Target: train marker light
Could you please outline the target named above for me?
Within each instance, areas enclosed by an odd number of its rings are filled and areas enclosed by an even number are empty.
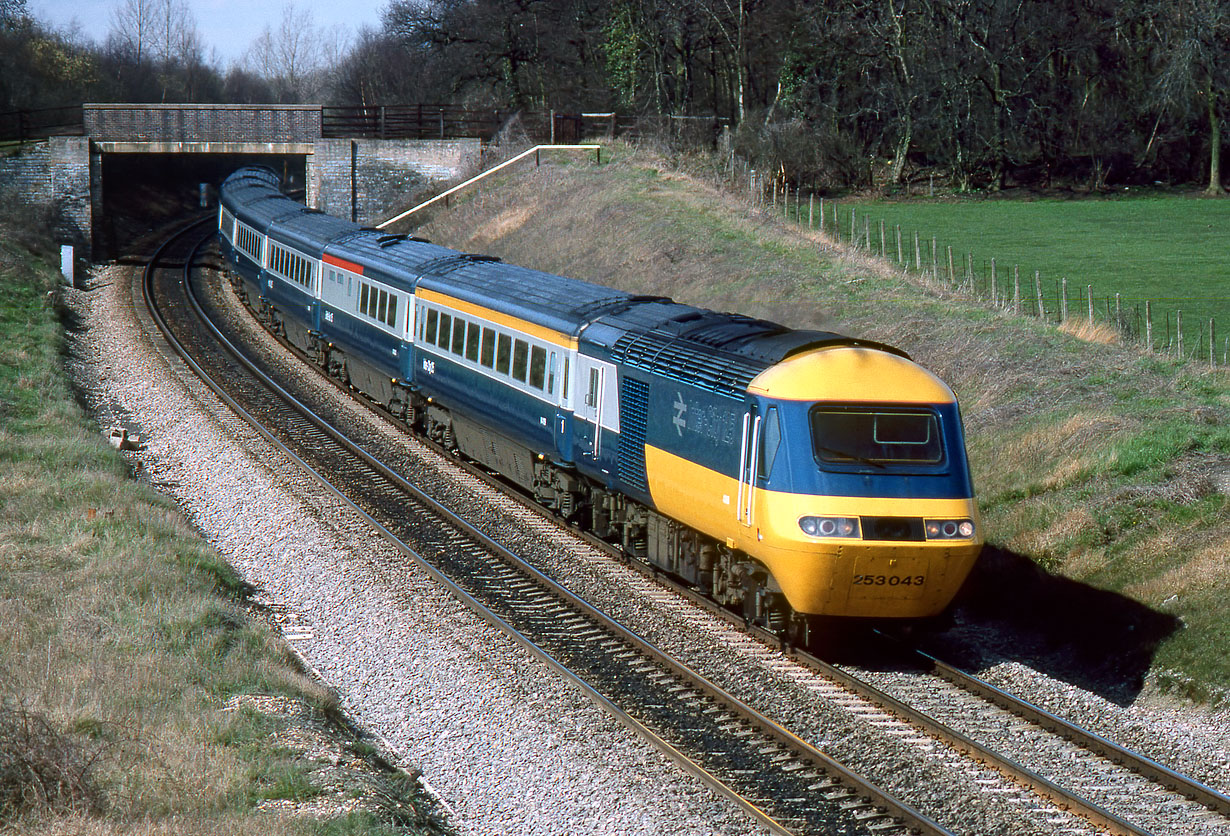
[[[800,529],[809,536],[816,537],[827,537],[856,538],[860,536],[860,526],[858,518],[836,517],[818,517],[806,516],[799,519]]]

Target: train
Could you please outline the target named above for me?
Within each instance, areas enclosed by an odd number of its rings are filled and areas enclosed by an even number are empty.
[[[630,293],[440,246],[408,234],[391,234],[330,216],[284,195],[276,172],[250,166],[233,172],[220,187],[219,238],[235,290],[262,323],[322,368],[436,443],[502,476],[543,507],[757,624],[798,641],[822,619],[927,619],[945,612],[978,557],[983,541],[957,400],[950,387],[895,346],[823,331],[792,329],[773,322]]]

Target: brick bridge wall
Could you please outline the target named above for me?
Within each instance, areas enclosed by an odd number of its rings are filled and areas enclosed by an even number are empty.
[[[84,133],[97,142],[151,142],[184,143],[222,142],[257,143],[311,143],[321,138],[321,111],[319,105],[164,105],[88,104],[83,107]]]

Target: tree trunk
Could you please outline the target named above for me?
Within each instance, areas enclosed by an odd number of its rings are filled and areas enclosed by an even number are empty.
[[[1217,111],[1217,90],[1213,85],[1211,75],[1206,86],[1207,94],[1210,135],[1210,167],[1209,184],[1204,193],[1209,196],[1216,196],[1222,194],[1220,167],[1220,152],[1221,138],[1220,121]]]
[[[900,184],[906,159],[912,139],[912,118],[908,112],[904,118],[904,123],[901,134],[898,140],[894,159],[891,168],[889,179],[889,184],[894,186]]]

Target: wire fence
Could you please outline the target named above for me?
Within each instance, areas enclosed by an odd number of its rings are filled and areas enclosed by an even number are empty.
[[[1066,277],[1043,276],[1040,271],[1021,270],[1020,265],[999,264],[996,258],[977,260],[971,252],[957,250],[937,238],[881,220],[856,204],[846,204],[784,185],[772,175],[747,168],[735,176],[746,184],[748,200],[754,207],[779,213],[784,218],[825,234],[855,250],[890,261],[901,270],[923,276],[948,289],[965,294],[1015,314],[1034,317],[1057,325],[1086,326],[1093,332],[1110,333],[1123,342],[1139,344],[1148,352],[1215,367],[1230,365],[1230,336],[1219,332],[1215,318],[1201,316],[1175,308],[1163,309],[1150,300],[1124,298],[1122,294],[1095,293],[1094,286],[1070,283]]]

